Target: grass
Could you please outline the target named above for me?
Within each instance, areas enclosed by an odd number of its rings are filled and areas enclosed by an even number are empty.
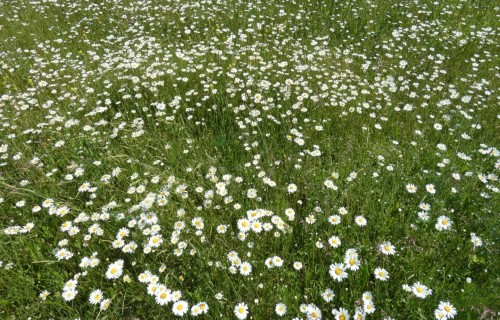
[[[174,319],[173,302],[161,306],[147,290],[155,286],[138,279],[146,270],[157,277],[156,283],[183,294],[179,300],[189,303],[183,318],[234,319],[239,302],[247,305],[249,319],[279,318],[275,309],[279,302],[287,307],[283,318],[314,319],[313,310],[320,310],[323,319],[340,318],[341,307],[353,318],[357,309],[367,311],[362,294],[371,291],[374,314],[358,313],[363,319],[452,319],[434,315],[442,301],[451,303],[457,312],[456,319],[495,319],[498,312],[498,276],[499,140],[498,86],[499,82],[498,7],[488,1],[239,1],[105,1],[98,6],[92,2],[16,0],[0,3],[0,230],[0,319]],[[357,250],[359,270],[347,270],[348,278],[338,282],[328,273],[332,264],[343,263],[348,249]],[[242,231],[241,220],[257,212],[266,213],[255,220],[272,229]],[[419,282],[433,291],[422,299],[402,288]],[[110,264],[123,260],[123,274],[115,280],[105,276]],[[82,259],[95,253],[100,262],[94,267],[81,266]],[[138,245],[130,254],[113,244],[119,240]],[[383,255],[379,245],[388,241],[395,247],[395,255]],[[281,267],[267,268],[266,259],[278,256],[284,261]],[[75,297],[65,297],[70,279],[78,280]],[[89,296],[99,288],[105,302],[90,303]],[[389,274],[387,281],[378,280],[374,269],[383,267]],[[198,316],[192,307],[206,302],[209,312]],[[72,253],[71,259],[62,259],[55,254],[64,247]],[[449,221],[441,232],[435,226],[443,215]],[[342,244],[334,249],[327,241],[337,235]],[[245,275],[240,267],[244,261],[252,266],[251,274]],[[332,302],[322,296],[328,287],[335,295]],[[422,219],[424,203],[430,205],[428,220]],[[331,215],[342,217],[338,226],[328,222]],[[151,246],[155,234],[163,241],[157,248]],[[122,239],[116,234],[125,227],[130,234]],[[366,218],[365,227],[355,223],[358,216]],[[294,220],[285,214],[289,207],[295,212]],[[406,190],[409,183],[417,187],[415,194]],[[336,186],[336,190],[325,187],[328,179]],[[288,185],[296,184],[296,192],[288,192]],[[201,216],[203,227],[192,222]],[[299,271],[294,266],[295,261],[304,265]],[[94,233],[97,223],[103,234]],[[155,223],[147,219],[154,212]],[[248,196],[254,188],[258,196]]]

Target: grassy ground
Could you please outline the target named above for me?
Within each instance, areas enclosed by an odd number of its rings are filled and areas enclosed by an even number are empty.
[[[182,314],[184,318],[225,319],[243,318],[340,319],[494,319],[499,309],[498,236],[500,148],[498,10],[493,1],[244,1],[240,0],[206,1],[54,1],[17,0],[0,2],[0,249],[0,319],[170,319]],[[348,277],[338,281],[335,264],[342,264]],[[381,267],[389,277],[382,281],[376,269]],[[347,268],[350,252],[354,271]],[[443,301],[453,305],[447,312]]]

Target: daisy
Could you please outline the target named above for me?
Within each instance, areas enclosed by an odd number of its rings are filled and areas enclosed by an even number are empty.
[[[78,282],[76,279],[69,279],[65,284],[63,288],[64,291],[67,291],[76,290],[76,289]]]
[[[78,292],[77,290],[68,290],[63,292],[62,296],[65,301],[69,301],[73,300]]]
[[[429,213],[426,211],[420,211],[419,213],[418,211],[418,216],[421,220],[425,221],[429,220]]]
[[[430,204],[426,203],[420,203],[419,208],[425,211],[429,211],[431,208]]]
[[[286,313],[286,309],[287,309],[285,304],[281,303],[278,303],[275,308],[275,312],[276,312],[278,316],[284,316]]]
[[[165,290],[156,290],[155,301],[160,305],[165,305],[172,301],[171,291],[167,289]]]
[[[406,187],[407,192],[412,193],[416,193],[417,189],[417,187],[413,184],[407,184]]]
[[[331,247],[336,248],[340,246],[341,245],[341,241],[339,237],[335,236],[333,236],[328,239],[328,243],[329,243]]]
[[[474,247],[474,248],[482,246],[483,244],[482,240],[474,233],[471,233],[471,241]]]
[[[425,298],[432,293],[432,290],[431,290],[426,286],[420,283],[421,282],[416,282],[411,288],[411,289],[415,296],[416,296],[423,299]]]
[[[182,301],[182,300],[174,303],[172,307],[172,312],[177,316],[183,316],[188,310],[188,304],[186,301]]]
[[[61,248],[63,249],[58,250],[55,255],[58,261],[59,260],[66,260],[70,259],[73,255],[74,254],[65,248]]]
[[[352,256],[346,255],[344,261],[344,263],[347,269],[354,271],[358,270],[360,266],[360,262],[357,256]]]
[[[302,269],[303,265],[301,262],[294,262],[293,267],[296,271],[297,269],[297,271]]]
[[[197,304],[201,311],[201,313],[206,314],[208,313],[209,307],[207,303],[205,302],[201,302]]]
[[[100,310],[103,310],[101,311],[108,309],[109,305],[110,305],[111,301],[110,299],[105,299],[101,301],[100,306]]]
[[[328,218],[328,222],[333,225],[338,225],[341,221],[341,217],[338,215],[333,215]]]
[[[386,281],[389,278],[389,274],[388,273],[385,269],[381,268],[376,268],[374,272],[375,278],[382,281]]]
[[[427,184],[426,187],[427,192],[431,194],[435,194],[436,192],[435,188],[433,184]]]
[[[193,316],[197,316],[201,314],[201,311],[198,305],[195,305],[191,307],[191,315]]]
[[[156,295],[157,290],[159,285],[156,283],[150,283],[147,288],[147,292],[148,294],[153,296]]]
[[[45,290],[43,291],[39,294],[39,298],[43,300],[47,300],[46,299],[50,293],[49,291]]]
[[[457,313],[456,309],[451,303],[447,302],[441,301],[438,306],[438,309],[442,311],[447,319],[451,319],[454,318]]]
[[[285,214],[288,218],[289,221],[293,221],[295,218],[295,211],[291,208],[289,208],[285,210]]]
[[[332,312],[335,317],[335,320],[349,320],[350,318],[349,314],[347,310],[343,308],[338,309],[340,310],[334,309],[333,308]]]
[[[367,222],[367,220],[362,216],[357,216],[355,219],[356,224],[361,227],[366,226]]]
[[[440,309],[436,309],[434,312],[435,318],[438,320],[448,320],[448,319],[445,314],[444,311]]]
[[[283,265],[283,261],[280,257],[276,256],[275,255],[272,259],[273,261],[273,265],[277,267],[281,267]]]
[[[106,278],[111,279],[116,279],[120,277],[122,275],[123,271],[123,260],[119,260],[111,264],[110,265],[106,273]]]
[[[250,230],[251,228],[251,224],[249,220],[247,219],[239,219],[237,223],[238,229],[242,232],[244,233]]]
[[[348,257],[353,257],[357,258],[358,256],[357,250],[353,248],[349,248],[351,249],[346,250],[345,256]]]
[[[307,319],[310,320],[315,320],[320,319],[322,318],[322,314],[319,308],[316,306],[312,304],[310,304],[306,306],[306,311]]]
[[[371,293],[372,292],[364,292],[362,296],[363,303],[367,303],[372,301],[373,297]]]
[[[396,251],[395,252],[395,247],[389,242],[383,242],[379,247],[380,250],[383,254],[388,255],[394,255]]]
[[[251,229],[256,233],[260,233],[262,231],[263,227],[261,222],[259,221],[254,221],[251,225]]]
[[[371,301],[364,303],[363,309],[365,313],[370,314],[375,312],[375,310],[376,310],[374,305],[372,301]]]
[[[291,193],[295,193],[297,191],[297,187],[296,185],[292,183],[293,184],[289,184],[287,188],[288,192]]]
[[[452,222],[449,218],[444,215],[439,217],[437,223],[436,221],[435,228],[439,231],[448,230],[451,228]]]
[[[356,311],[353,317],[354,320],[364,320],[366,314],[364,310],[358,307],[356,310]]]
[[[146,271],[140,274],[139,274],[138,278],[139,282],[144,283],[149,283],[151,275],[152,275],[150,271]]]
[[[235,306],[234,311],[235,314],[238,319],[246,319],[248,315],[248,306],[244,303],[239,303],[239,304]]]
[[[171,293],[172,297],[172,301],[176,302],[179,301],[182,296],[182,293],[180,291],[176,290]]]
[[[305,219],[308,224],[314,224],[316,222],[316,218],[315,218],[314,214],[310,214],[305,218],[307,219]]]
[[[240,265],[240,274],[245,275],[243,276],[248,276],[251,272],[252,271],[252,267],[250,263],[246,262],[245,262]]]
[[[249,199],[253,199],[257,197],[257,190],[252,188],[250,190],[249,188],[247,192],[247,196]]]
[[[97,289],[99,290],[93,290],[95,291],[91,292],[89,298],[89,302],[94,305],[99,303],[101,302],[103,298],[103,294],[101,290]]]
[[[335,280],[340,282],[348,276],[347,271],[346,273],[344,264],[341,263],[338,263],[330,265],[329,272],[330,276]]]
[[[328,288],[322,293],[322,298],[327,302],[331,302],[333,299],[335,295],[332,289]]]

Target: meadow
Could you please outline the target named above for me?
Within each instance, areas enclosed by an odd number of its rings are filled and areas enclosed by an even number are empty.
[[[499,271],[500,71],[499,3],[483,0],[328,0],[154,0],[0,0],[0,319],[265,319],[405,320],[496,319],[500,310]]]

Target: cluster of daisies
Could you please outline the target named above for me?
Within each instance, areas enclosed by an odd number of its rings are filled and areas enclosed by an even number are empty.
[[[152,296],[153,296],[157,304],[161,306],[165,306],[172,303],[171,311],[176,316],[183,316],[187,314],[194,316],[205,314],[209,311],[209,305],[205,302],[200,302],[194,305],[192,305],[190,309],[188,302],[180,299],[183,297],[181,291],[168,289],[167,287],[159,282],[160,278],[147,270],[138,275],[138,281],[147,285],[147,293]]]

